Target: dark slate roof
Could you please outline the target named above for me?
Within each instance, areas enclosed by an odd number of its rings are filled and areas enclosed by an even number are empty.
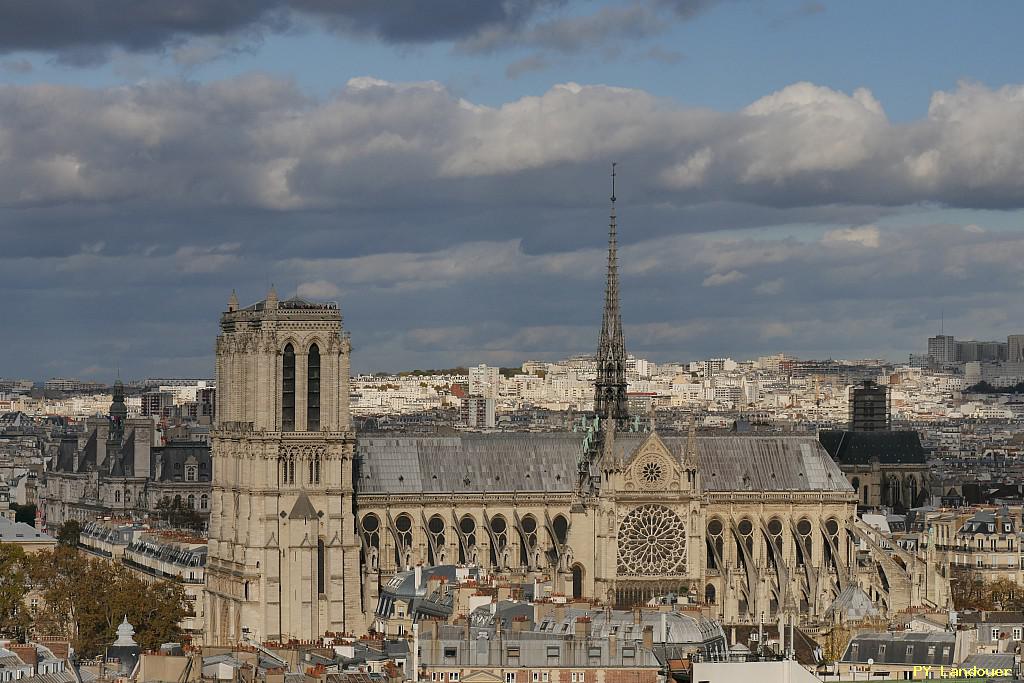
[[[736,643],[753,652],[757,650],[757,642],[755,638],[759,632],[759,628],[763,628],[765,640],[779,640],[779,629],[777,623],[766,622],[762,627],[758,625],[738,625],[725,627],[726,634],[731,637],[732,633],[736,633]],[[819,644],[810,636],[798,627],[794,627],[795,644],[794,648],[796,659],[803,666],[816,666],[822,663],[822,659]],[[789,647],[790,641],[789,626],[784,626],[786,647]]]
[[[317,512],[305,492],[301,492],[288,516],[289,519],[299,519],[312,520],[318,517]]]
[[[576,481],[583,436],[573,433],[533,434],[516,433],[494,434],[466,434],[448,437],[406,437],[380,436],[360,437],[356,447],[358,494],[443,493],[465,493],[499,491],[545,492],[572,492]],[[697,437],[698,465],[705,491],[778,491],[797,490],[852,491],[845,477],[814,437],[746,436]],[[626,460],[649,436],[642,434],[615,435],[615,449]],[[677,459],[683,458],[688,437],[665,437],[661,439]]]
[[[955,653],[955,633],[949,632],[873,632],[861,634],[852,639],[841,660],[844,663],[866,663],[868,659],[874,659],[875,666],[889,664],[914,665],[952,665]],[[928,655],[931,648],[934,648],[933,654]]]
[[[921,444],[918,431],[850,431],[824,430],[819,433],[819,440],[831,457],[841,464],[868,464],[876,460],[882,464],[922,464],[927,462],[927,456]]]
[[[162,464],[162,470],[160,470],[160,481],[175,481],[177,476],[179,480],[184,481],[184,463],[190,456],[194,456],[198,464],[205,463],[206,467],[199,470],[200,478],[207,477],[212,477],[210,446],[200,442],[171,442],[166,445],[153,448],[153,456],[151,460],[151,478],[156,479],[157,466],[158,462]]]
[[[63,472],[73,472],[74,466],[74,456],[78,448],[77,439],[73,438],[62,438],[58,450],[56,467],[56,471]]]
[[[93,430],[90,434],[87,442],[80,455],[79,462],[78,472],[83,472],[96,468],[97,448],[97,431]]]
[[[958,614],[958,622],[966,624],[1024,624],[1024,612],[1020,611],[965,611]]]

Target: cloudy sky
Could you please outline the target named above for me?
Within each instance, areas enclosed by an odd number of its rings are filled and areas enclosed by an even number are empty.
[[[217,319],[233,287],[244,304],[261,299],[272,282],[280,294],[339,301],[353,338],[355,371],[371,371],[557,358],[594,349],[600,317],[610,161],[618,161],[623,311],[629,350],[657,361],[725,355],[741,358],[782,351],[806,357],[905,357],[940,328],[964,338],[1001,338],[1024,329],[1024,55],[1019,47],[1020,3],[846,2],[719,0],[217,0],[0,0],[0,376],[98,378],[210,374]]]

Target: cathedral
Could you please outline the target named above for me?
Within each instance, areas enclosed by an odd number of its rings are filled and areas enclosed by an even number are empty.
[[[421,565],[468,564],[490,575],[549,581],[558,594],[626,608],[669,594],[688,596],[725,623],[754,623],[792,613],[808,624],[836,618],[841,604],[863,602],[885,616],[911,607],[946,608],[950,585],[933,558],[888,549],[856,516],[857,493],[815,436],[744,435],[667,437],[659,435],[654,422],[641,434],[628,414],[625,349],[620,313],[613,167],[605,304],[598,346],[594,410],[583,431],[554,434],[466,434],[448,437],[356,435],[349,412],[350,345],[337,304],[278,298],[273,288],[264,300],[242,309],[233,293],[221,320],[216,346],[217,398],[206,607],[208,644],[316,638],[326,632],[363,633],[372,622],[379,589],[397,573]]]

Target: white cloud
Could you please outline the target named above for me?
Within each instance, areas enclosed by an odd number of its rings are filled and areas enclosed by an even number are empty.
[[[747,277],[743,273],[737,270],[732,270],[726,273],[714,273],[705,278],[702,283],[704,287],[717,287],[735,283]]]
[[[849,243],[859,245],[863,247],[875,249],[879,248],[881,242],[879,229],[875,226],[859,226],[861,227],[835,229],[829,231],[824,234],[822,240],[823,244],[830,245]]]
[[[336,298],[341,295],[341,289],[335,284],[323,279],[299,284],[297,290],[298,297],[308,298],[316,300],[327,300]]]
[[[640,90],[568,83],[494,107],[467,102],[436,82],[394,83],[371,77],[352,78],[342,90],[325,99],[310,98],[289,81],[256,75],[218,82],[150,81],[129,87],[89,89],[58,85],[1,86],[0,205],[29,206],[67,202],[144,202],[181,207],[233,207],[273,209],[393,208],[397,203],[442,199],[464,205],[507,194],[511,177],[519,194],[554,195],[548,171],[558,173],[559,201],[590,205],[590,197],[577,190],[611,159],[619,159],[632,196],[680,206],[717,200],[769,206],[898,205],[929,201],[960,206],[1024,207],[1024,128],[1016,125],[1024,115],[1024,87],[1008,86],[995,91],[972,83],[934,94],[927,119],[894,125],[871,93],[861,88],[849,94],[808,83],[796,83],[759,99],[737,114],[689,108]]]

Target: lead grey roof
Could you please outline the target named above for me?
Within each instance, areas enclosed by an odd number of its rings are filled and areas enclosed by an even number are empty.
[[[361,494],[528,492],[572,492],[576,481],[583,436],[573,433],[541,434],[465,434],[448,437],[411,437],[373,436],[359,437],[356,450],[356,491]],[[704,491],[820,491],[853,492],[841,471],[814,437],[757,436],[712,436],[696,438],[698,466]],[[650,435],[624,434],[615,436],[615,449],[625,461]],[[683,459],[688,437],[665,437],[661,438],[676,460]]]
[[[848,645],[841,661],[845,663],[865,663],[871,658],[876,665],[893,664],[922,665],[952,665],[954,656],[955,634],[950,632],[869,632],[857,635]]]

